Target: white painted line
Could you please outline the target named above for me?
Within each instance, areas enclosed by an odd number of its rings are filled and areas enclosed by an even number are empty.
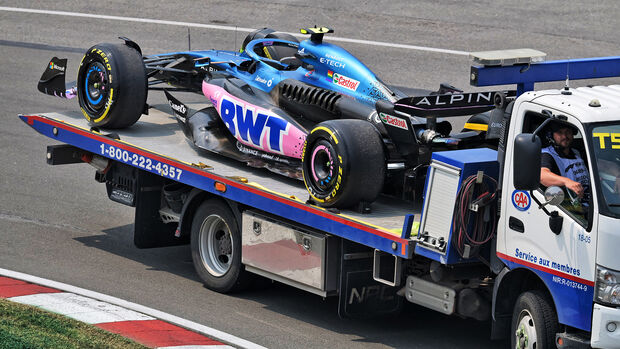
[[[392,43],[376,41],[353,39],[341,37],[333,37],[331,36],[326,38],[327,41],[336,41],[354,43],[367,45],[374,46],[378,46],[396,48],[431,52],[449,54],[456,55],[469,56],[470,52],[437,48],[420,46],[403,44]],[[301,36],[296,34],[292,35]]]
[[[62,303],[66,301],[62,298],[70,294],[68,293],[59,293],[60,297],[56,296],[55,298],[51,296],[56,294],[49,293],[45,294],[35,294],[23,296],[10,297],[12,301],[33,306],[38,307],[44,305],[49,305],[53,304]]]
[[[70,317],[78,321],[84,322],[90,324],[95,324],[116,322],[125,321],[132,321],[155,320],[155,318],[139,313],[126,309],[121,310],[113,311],[99,311],[81,312],[66,314],[66,316]]]
[[[97,300],[72,293],[55,293],[51,294],[47,294],[46,297],[37,297],[41,294],[13,297],[7,299],[24,304],[32,305],[56,313],[90,324],[94,324],[107,322],[128,321],[155,320],[155,318],[121,307],[105,302],[97,301]]]
[[[267,349],[259,345],[216,329],[206,326],[154,309],[141,305],[118,298],[62,283],[18,272],[0,268],[0,275],[64,291],[95,299],[148,315],[179,326],[205,335],[214,339],[220,341],[233,345],[240,348],[255,349]]]
[[[105,15],[64,11],[42,10],[24,8],[6,7],[0,7],[0,11],[53,15],[88,18],[110,20],[157,24],[209,29],[230,31],[251,32],[255,30],[254,28],[249,28],[208,24],[151,19],[130,17]],[[332,36],[328,36],[325,41],[332,41],[343,42],[375,46],[396,48],[431,52],[458,55],[468,56],[470,52],[429,47],[367,40],[355,39]],[[298,33],[286,33],[299,37],[305,37],[305,35]]]

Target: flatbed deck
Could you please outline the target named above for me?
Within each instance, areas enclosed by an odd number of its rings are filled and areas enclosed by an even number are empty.
[[[173,115],[153,108],[129,129],[93,131],[79,111],[26,115],[19,115],[22,120],[39,132],[51,138],[100,155],[207,191],[326,232],[405,258],[411,258],[414,242],[404,231],[405,222],[414,219],[419,220],[419,210],[415,210],[412,203],[383,196],[371,205],[372,212],[364,214],[350,210],[334,212],[306,203],[308,194],[303,182],[273,173],[266,169],[252,168],[244,163],[196,148],[187,140]],[[215,182],[224,183],[228,189],[224,193],[216,191],[214,187]],[[118,134],[120,141],[106,136],[112,132]]]

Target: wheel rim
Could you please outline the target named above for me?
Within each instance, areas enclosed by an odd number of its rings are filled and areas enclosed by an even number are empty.
[[[537,335],[535,327],[534,319],[529,311],[524,309],[521,312],[519,316],[519,321],[515,332],[516,340],[516,349],[522,349],[528,348],[535,349],[537,346]]]
[[[105,105],[109,91],[109,83],[105,66],[99,62],[93,62],[87,67],[84,82],[84,95],[87,108],[92,112],[96,112],[102,109]]]
[[[321,192],[326,192],[330,191],[335,181],[334,170],[335,166],[333,153],[334,152],[330,144],[323,144],[326,142],[320,142],[313,150],[310,163],[310,168],[314,186]]]
[[[218,215],[209,215],[203,222],[200,229],[200,241],[199,248],[201,261],[203,265],[209,272],[212,276],[220,277],[227,273],[231,268],[233,256],[233,243],[232,234],[229,227],[222,217]]]

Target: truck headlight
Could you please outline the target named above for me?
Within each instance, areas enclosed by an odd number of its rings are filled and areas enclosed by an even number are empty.
[[[620,271],[616,271],[599,266],[597,266],[596,271],[597,278],[595,284],[595,297],[598,302],[605,303],[612,305],[620,305]]]

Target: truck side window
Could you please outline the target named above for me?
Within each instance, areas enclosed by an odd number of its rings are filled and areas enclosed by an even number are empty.
[[[588,211],[591,207],[591,197],[592,197],[587,158],[583,141],[583,137],[579,131],[575,129],[577,133],[574,136],[570,149],[573,154],[569,155],[572,157],[569,162],[563,162],[566,164],[565,168],[572,165],[573,167],[577,166],[575,161],[577,157],[580,157],[583,164],[581,169],[574,170],[574,168],[568,169],[567,173],[571,171],[577,175],[576,181],[580,179],[588,184],[582,184],[584,192],[581,198],[573,191],[563,186],[566,195],[564,200],[560,205],[560,207],[581,225],[587,228],[588,224]],[[559,171],[563,171],[560,167]]]
[[[542,142],[541,167],[541,184],[540,188],[543,192],[546,188],[544,184],[561,186],[565,193],[565,199],[559,207],[581,225],[587,228],[588,224],[588,211],[591,206],[591,189],[587,158],[582,134],[574,125],[558,121],[552,121],[539,135]],[[528,113],[524,122],[523,132],[532,132],[545,120],[542,115],[535,113]],[[559,179],[564,185],[556,184]]]

